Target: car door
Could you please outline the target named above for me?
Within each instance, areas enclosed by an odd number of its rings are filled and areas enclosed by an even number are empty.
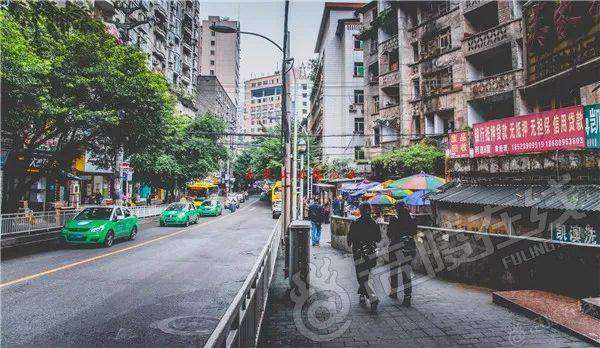
[[[131,214],[130,210],[126,208],[122,208],[122,209],[124,216],[124,234],[128,236],[129,236],[130,232],[134,226],[135,224],[135,219],[133,215],[134,214]]]
[[[115,209],[114,215],[117,219],[114,226],[115,237],[122,237],[124,234],[126,230],[125,221],[125,217],[120,207],[116,207]]]
[[[194,205],[190,203],[188,208],[190,212],[190,221],[196,221],[196,220],[198,216],[198,212]]]

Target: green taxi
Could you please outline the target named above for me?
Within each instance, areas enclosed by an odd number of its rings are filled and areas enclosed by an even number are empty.
[[[199,212],[200,216],[217,216],[222,214],[223,206],[223,205],[220,201],[216,200],[207,200],[203,202],[199,208]]]
[[[177,225],[183,225],[188,226],[193,223],[197,223],[199,218],[199,211],[194,207],[192,203],[182,202],[178,202],[176,203],[171,203],[161,215],[159,220],[160,226]]]
[[[100,207],[88,207],[83,210],[71,220],[66,223],[61,232],[61,237],[64,242],[68,244],[100,244],[106,247],[110,247],[114,244],[115,240],[124,238],[132,240],[136,238],[139,225],[138,217],[130,212],[128,208],[122,207],[98,206]]]

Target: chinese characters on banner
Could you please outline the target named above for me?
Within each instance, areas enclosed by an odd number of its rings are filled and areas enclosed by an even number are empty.
[[[593,244],[600,245],[600,236],[597,231],[595,227],[588,224],[584,226],[574,225],[552,224],[551,226],[552,240],[564,242],[580,243],[585,244]]]
[[[470,155],[470,142],[469,131],[460,131],[458,132],[454,132],[449,134],[449,143],[448,141],[449,157],[452,158],[468,158]]]
[[[555,150],[577,149],[585,147],[585,130],[583,106],[579,105],[522,116],[505,118],[477,124],[473,126],[474,149],[474,157],[480,157],[527,153]]]
[[[584,110],[586,125],[585,124],[586,136],[586,148],[600,149],[600,104],[591,105],[585,106]]]

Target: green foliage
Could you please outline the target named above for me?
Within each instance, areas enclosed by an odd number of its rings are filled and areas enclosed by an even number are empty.
[[[42,176],[53,177],[63,170],[69,171],[74,160],[86,150],[94,155],[93,161],[107,168],[113,163],[119,148],[123,148],[127,157],[143,149],[158,146],[163,138],[164,121],[174,112],[175,101],[164,78],[148,69],[144,55],[132,48],[118,44],[114,37],[105,32],[103,24],[77,6],[57,7],[54,2],[37,2],[11,1],[8,10],[0,10],[0,47],[3,56],[0,77],[2,81],[2,124],[3,136],[10,144],[11,150],[6,162],[7,195],[3,195],[8,207],[14,206],[30,186]],[[27,171],[34,160],[38,172]]]
[[[435,175],[442,175],[444,166],[444,151],[433,145],[426,142],[422,142],[415,145],[391,151],[378,156],[372,159],[371,163],[373,171],[378,179],[384,179],[393,176],[398,176],[402,177],[418,173],[422,171]]]
[[[228,154],[226,146],[218,141],[223,137],[205,133],[221,133],[225,131],[225,122],[217,116],[211,114],[190,118],[188,116],[176,114],[169,117],[164,130],[165,134],[164,142],[160,146],[148,149],[132,156],[131,162],[135,170],[136,179],[149,183],[157,187],[172,189],[179,187],[183,187],[186,182],[204,177],[213,171],[219,169],[222,161],[226,160]]]

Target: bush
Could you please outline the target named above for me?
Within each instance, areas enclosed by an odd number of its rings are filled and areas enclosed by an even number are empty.
[[[444,170],[444,159],[445,155],[444,151],[433,145],[425,142],[422,142],[415,145],[394,150],[376,157],[371,161],[372,169],[374,176],[380,180],[394,176],[404,177],[418,173],[422,171],[434,175],[443,176]]]

